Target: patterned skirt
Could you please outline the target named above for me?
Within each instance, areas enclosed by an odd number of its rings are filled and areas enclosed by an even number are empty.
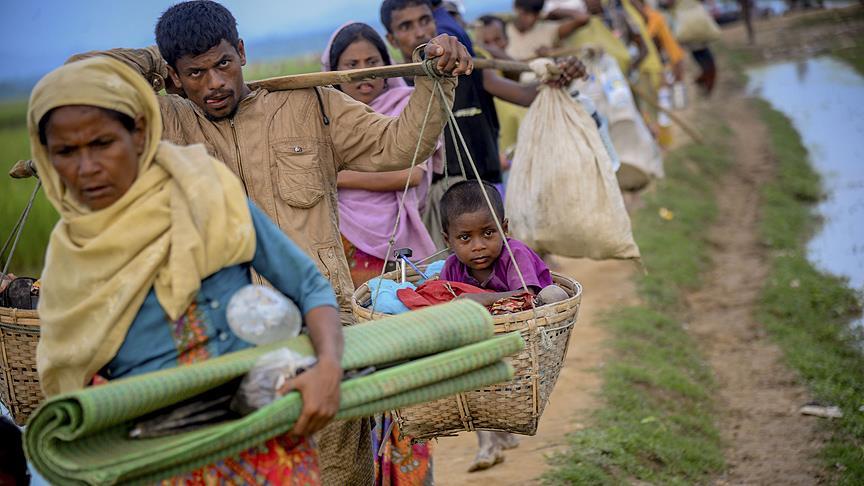
[[[431,486],[433,482],[432,456],[433,444],[430,442],[411,444],[411,437],[406,436],[401,438],[399,428],[390,413],[386,413],[375,416],[375,425],[372,433],[373,451],[375,455],[375,486]]]
[[[286,434],[269,440],[258,446],[250,448],[231,458],[225,459],[183,475],[166,480],[160,484],[175,486],[237,485],[275,485],[298,486],[316,486],[321,484],[316,450],[308,439],[291,437]]]

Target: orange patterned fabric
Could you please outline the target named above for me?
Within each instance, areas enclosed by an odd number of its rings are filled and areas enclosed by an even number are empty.
[[[204,467],[182,476],[178,476],[162,482],[166,486],[247,485],[313,486],[321,484],[317,453],[307,438],[291,438],[287,434],[270,440],[259,446],[251,448],[235,456]]]
[[[431,486],[433,482],[432,456],[433,442],[426,442],[413,444],[410,436],[401,436],[400,430],[390,413],[376,415],[374,428],[372,432],[373,448],[375,455],[375,486]]]

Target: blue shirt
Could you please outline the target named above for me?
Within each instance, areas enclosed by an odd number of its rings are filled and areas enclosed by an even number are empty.
[[[467,33],[457,22],[447,10],[442,5],[433,10],[433,17],[436,23],[437,30],[438,34],[446,34],[454,36],[464,45],[471,56],[475,57],[472,40]]]
[[[254,269],[277,289],[295,302],[304,315],[312,309],[321,306],[338,307],[332,288],[311,259],[298,247],[261,211],[250,202],[249,206],[256,235],[256,252],[251,262],[224,268],[203,280],[198,295],[185,314],[175,321],[169,319],[156,298],[155,291],[151,289],[132,323],[125,339],[116,356],[100,373],[109,380],[163,369],[210,358],[253,346],[235,335],[228,326],[225,309],[230,299],[237,290],[251,283],[250,269]]]

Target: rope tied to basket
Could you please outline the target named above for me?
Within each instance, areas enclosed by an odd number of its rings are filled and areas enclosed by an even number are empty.
[[[410,188],[410,180],[416,165],[423,138],[428,122],[436,92],[436,88],[440,88],[440,82],[441,76],[435,69],[434,64],[434,60],[425,60],[422,65],[424,71],[434,82],[432,95],[429,99],[421,126],[411,163],[408,176],[405,181],[397,211],[396,220],[392,231],[388,240],[388,244],[385,256],[385,261],[390,258],[391,252],[395,244],[395,238],[399,228],[404,210],[406,197]],[[382,268],[379,278],[379,284],[372,299],[372,304],[371,311],[374,316],[375,307],[381,288],[380,282],[386,271],[386,263]]]
[[[0,251],[0,257],[5,254],[11,243],[11,248],[2,269],[0,272],[0,277],[5,277],[16,249],[25,224],[28,218],[38,192],[41,186],[41,180],[37,179],[37,182],[22,213],[16,222],[9,236]]]
[[[517,272],[521,284],[526,293],[530,293],[522,271],[507,239],[501,221],[496,213],[472,156],[460,128],[457,123],[456,118],[450,106],[445,102],[446,97],[440,84],[436,84],[439,96],[446,111],[450,127],[458,136],[458,142],[464,150],[474,176],[479,185],[485,201],[496,225],[496,228],[503,237],[503,242]],[[532,298],[530,303],[536,315],[536,306]]]
[[[514,253],[506,237],[502,223],[493,206],[491,201],[455,116],[445,94],[440,82],[441,76],[434,67],[434,60],[425,60],[422,65],[425,74],[435,81],[433,87],[433,95],[430,99],[421,128],[409,172],[400,200],[395,224],[388,242],[388,247],[384,258],[389,258],[401,220],[409,185],[410,176],[414,169],[422,142],[422,137],[426,127],[431,109],[432,99],[437,95],[441,103],[454,144],[458,145],[456,150],[457,158],[463,177],[467,179],[467,175],[459,146],[464,150],[473,174],[479,185],[485,201],[495,223],[496,228],[503,238],[504,245],[510,257],[518,276],[523,290],[527,293],[531,293]],[[372,297],[371,312],[374,318],[376,304],[381,288],[381,280],[386,272],[386,265],[384,265],[378,278],[379,282]],[[535,302],[532,298],[530,302],[535,318],[539,318]],[[415,58],[424,44],[416,48],[414,52]],[[447,174],[447,164],[445,164],[445,184],[448,179]]]

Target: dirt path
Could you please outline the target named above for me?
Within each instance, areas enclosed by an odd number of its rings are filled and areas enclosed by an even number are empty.
[[[781,351],[767,336],[762,326],[754,317],[755,307],[767,273],[766,252],[758,237],[760,187],[775,175],[766,128],[755,111],[739,93],[719,92],[725,103],[713,103],[733,130],[734,164],[717,188],[718,216],[708,236],[712,245],[712,267],[705,277],[702,289],[688,296],[688,329],[697,339],[714,371],[719,387],[719,426],[726,446],[727,472],[717,480],[718,484],[814,484],[820,482],[826,477],[816,456],[822,441],[816,429],[818,419],[801,416],[797,409],[809,399],[808,392],[796,375],[783,364]]]
[[[506,451],[506,461],[488,470],[469,474],[467,469],[474,457],[477,447],[476,434],[464,433],[456,437],[441,438],[436,445],[435,458],[435,483],[442,486],[483,483],[489,485],[517,485],[532,484],[547,468],[545,456],[566,446],[565,434],[581,427],[580,421],[586,418],[588,413],[598,406],[597,393],[601,384],[597,370],[604,363],[606,331],[597,322],[598,316],[612,306],[632,303],[636,296],[631,277],[634,267],[632,263],[616,261],[599,262],[557,259],[557,271],[575,277],[585,288],[580,314],[572,335],[566,362],[543,416],[537,435],[532,437],[523,437],[519,448]]]
[[[719,427],[727,449],[728,470],[714,482],[720,484],[815,484],[826,477],[815,455],[823,442],[816,430],[816,419],[800,416],[797,409],[810,398],[796,375],[783,365],[781,351],[767,337],[760,324],[754,320],[754,306],[767,273],[766,256],[757,236],[759,187],[774,176],[764,125],[744,99],[739,86],[726,76],[708,107],[727,120],[734,131],[735,165],[718,186],[719,215],[710,235],[713,266],[705,277],[703,289],[688,296],[688,328],[702,348],[718,382]],[[614,306],[634,304],[637,299],[632,277],[634,269],[630,263],[560,260],[559,271],[574,276],[586,289],[578,325],[574,328],[567,361],[535,437],[523,437],[520,447],[506,452],[505,462],[485,472],[466,473],[477,449],[475,434],[464,433],[457,437],[440,439],[435,453],[435,483],[443,486],[467,484],[508,485],[534,484],[547,467],[545,456],[566,447],[566,434],[582,427],[590,412],[600,405],[597,394],[602,383],[597,372],[606,359],[606,331],[596,322],[600,314]],[[784,28],[789,19],[778,19],[757,24],[757,40],[768,46],[762,59],[788,54],[791,42]],[[809,55],[819,51],[819,41],[831,34],[824,29],[816,29],[802,41]],[[743,44],[743,29],[734,29],[725,33],[728,43]],[[683,115],[690,119],[706,112],[695,107]],[[676,130],[676,142],[689,142],[685,135]]]

